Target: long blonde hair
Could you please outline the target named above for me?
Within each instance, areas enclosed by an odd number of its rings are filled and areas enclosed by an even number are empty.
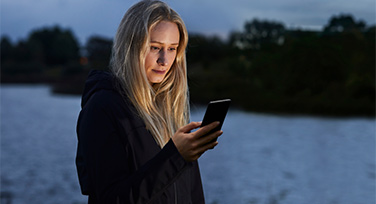
[[[144,0],[135,4],[127,11],[122,20],[117,31],[114,41],[110,68],[120,83],[120,87],[138,111],[138,113],[145,123],[146,127],[151,133],[160,147],[165,145],[178,128],[188,123],[189,119],[189,107],[187,77],[185,50],[188,42],[188,34],[183,21],[178,14],[165,3],[160,1]],[[148,81],[144,67],[146,52],[149,47],[149,36],[151,29],[161,21],[167,21],[176,23],[179,29],[180,37],[176,58],[170,70],[161,83],[152,85]]]

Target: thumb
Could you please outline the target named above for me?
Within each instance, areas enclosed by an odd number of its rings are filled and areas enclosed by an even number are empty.
[[[200,127],[201,126],[201,122],[192,122],[180,128],[180,131],[186,133],[190,132],[192,130]]]

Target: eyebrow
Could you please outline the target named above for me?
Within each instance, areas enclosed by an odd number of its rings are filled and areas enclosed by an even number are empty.
[[[155,43],[164,45],[166,43],[164,43],[157,41],[150,41],[150,43]],[[171,43],[173,44],[169,44],[172,45],[179,45],[179,43]]]

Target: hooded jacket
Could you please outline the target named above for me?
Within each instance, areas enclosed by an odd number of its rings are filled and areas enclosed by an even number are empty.
[[[115,78],[109,73],[101,71],[91,71],[85,85],[77,127],[78,145],[76,159],[76,165],[82,194],[89,196],[88,204],[137,203],[204,203],[204,199],[200,174],[197,162],[187,162],[182,157],[171,139],[163,148],[158,145],[140,117],[131,102],[123,97],[114,86]]]

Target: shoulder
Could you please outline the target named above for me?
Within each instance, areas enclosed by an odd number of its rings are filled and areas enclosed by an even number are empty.
[[[99,110],[107,112],[109,112],[115,109],[118,109],[119,107],[124,105],[122,100],[123,100],[119,93],[115,92],[116,91],[102,89],[95,92],[86,103],[83,107],[82,109],[85,110]]]
[[[93,94],[83,108],[83,112],[89,112],[96,113],[100,112],[100,115],[105,114],[109,119],[114,120],[113,122],[132,123],[132,127],[139,126],[144,126],[144,124],[138,115],[136,110],[129,100],[118,92],[114,90],[108,90],[102,89],[104,90],[100,90]]]
[[[83,108],[85,108],[85,106],[89,106],[93,105],[97,107],[98,108],[109,109],[114,108],[117,106],[119,106],[124,105],[122,96],[117,92],[113,90],[109,90],[103,89],[102,90],[98,90],[98,91],[94,93],[88,101]]]

